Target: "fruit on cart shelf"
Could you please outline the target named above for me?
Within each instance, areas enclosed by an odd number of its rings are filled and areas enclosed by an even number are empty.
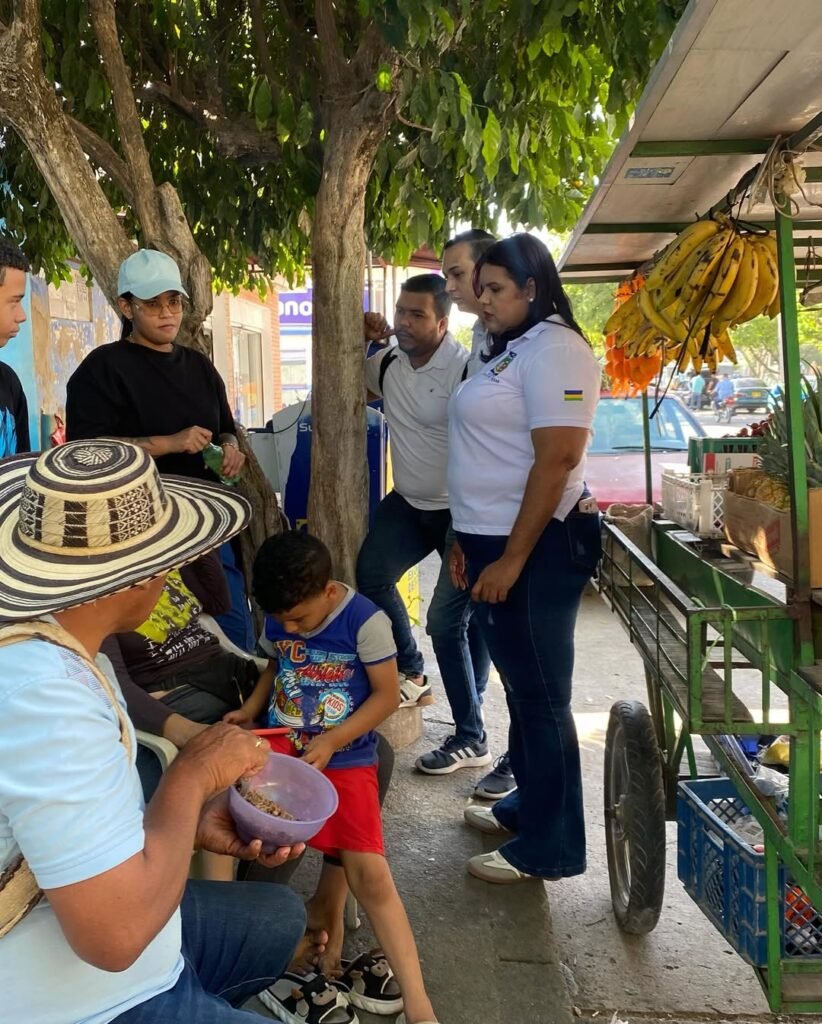
[[[698,221],[686,228],[663,252],[645,280],[640,277],[620,286],[616,308],[606,323],[606,364],[611,379],[642,391],[665,364],[674,363],[680,372],[690,364],[697,373],[705,366],[713,372],[723,359],[737,362],[729,330],[760,315],[775,316],[779,311],[778,278],[775,235],[743,231],[729,215],[717,214],[712,218]],[[624,363],[642,359],[655,361],[626,367]]]
[[[813,383],[804,376],[802,380],[805,398],[801,403],[805,446],[805,464],[809,488],[822,487],[822,399],[820,395],[821,374],[814,368],[816,379]],[[769,426],[758,452],[762,468],[770,475],[788,484],[789,478],[789,459],[788,448],[789,428],[787,411],[782,393],[774,399],[775,407],[769,418]]]
[[[781,511],[787,510],[790,506],[790,494],[787,486],[784,482],[769,475],[761,469],[753,468],[740,468],[732,471],[728,488],[734,493],[756,500]]]

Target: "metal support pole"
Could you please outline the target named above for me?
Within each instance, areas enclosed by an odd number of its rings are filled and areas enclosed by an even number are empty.
[[[796,296],[796,281],[793,248],[793,220],[778,212],[776,220],[779,273],[779,290],[781,306],[781,332],[782,360],[784,368],[784,394],[788,423],[791,518],[793,545],[793,581],[794,599],[799,611],[798,627],[798,664],[803,665],[814,664],[814,653],[810,607],[810,566],[808,486],[805,457],[805,449]]]
[[[650,434],[649,403],[647,390],[642,392],[641,400],[642,404],[643,432],[644,463],[645,473],[645,484],[646,504],[653,505],[653,486],[651,452]]]

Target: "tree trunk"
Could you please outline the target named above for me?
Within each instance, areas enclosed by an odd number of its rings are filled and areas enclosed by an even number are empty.
[[[382,132],[374,123],[353,117],[351,108],[331,111],[325,149],[323,176],[317,198],[312,233],[313,291],[312,460],[308,514],[309,528],[331,548],[337,578],[353,584],[356,558],[366,529],[368,486],[364,368],[363,301],[365,259],[364,224],[366,187]]]
[[[0,36],[0,116],[11,124],[31,154],[59,209],[79,253],[111,302],[116,295],[116,283],[119,264],[134,250],[118,218],[102,191],[93,168],[87,159],[51,83],[46,80],[41,66],[39,11],[37,4],[28,3],[24,10]]]
[[[26,0],[22,14],[0,33],[0,116],[11,124],[31,154],[58,207],[79,254],[115,309],[117,294],[119,264],[135,250],[101,187],[76,130],[54,89],[43,73],[40,54],[39,8],[35,0]],[[202,330],[203,320],[211,309],[211,267],[195,242],[175,188],[166,182],[155,188],[147,245],[169,253],[178,263],[191,300],[177,340],[211,355]],[[281,528],[277,499],[241,432],[240,445],[248,460],[240,490],[253,506],[253,520],[241,541],[247,583],[255,550],[264,539]],[[94,155],[116,165],[118,179],[129,188],[129,170],[116,153],[82,125],[78,132]]]

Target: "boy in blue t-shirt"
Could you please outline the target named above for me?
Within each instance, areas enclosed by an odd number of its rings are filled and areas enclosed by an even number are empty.
[[[329,873],[338,857],[351,891],[362,906],[401,989],[393,1013],[404,1004],[406,1024],[431,1024],[436,1020],[425,989],[414,938],[385,857],[377,781],[375,728],[399,706],[400,695],[395,646],[388,617],[365,597],[332,578],[331,555],[319,539],[298,531],[289,531],[266,540],[256,555],[253,570],[253,595],[267,616],[260,642],[270,659],[254,690],[239,711],[227,713],[224,720],[245,726],[262,718],[268,727],[287,726],[290,733],[269,739],[273,750],[301,757],[326,775],[338,791],[339,808],[309,844],[327,856],[318,894],[339,890]],[[338,973],[343,938],[336,911],[332,918],[316,923],[329,931],[329,941],[321,965],[329,974]],[[276,1001],[283,1002],[276,985],[269,992]],[[381,999],[381,1012],[389,1012],[389,1006]]]

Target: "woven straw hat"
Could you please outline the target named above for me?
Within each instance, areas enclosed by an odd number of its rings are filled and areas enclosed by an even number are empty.
[[[250,520],[250,504],[223,486],[179,477],[160,477],[151,456],[137,446],[113,438],[71,442],[42,453],[13,457],[0,462],[0,621],[28,619],[79,605],[120,591],[193,560],[239,532]]]

